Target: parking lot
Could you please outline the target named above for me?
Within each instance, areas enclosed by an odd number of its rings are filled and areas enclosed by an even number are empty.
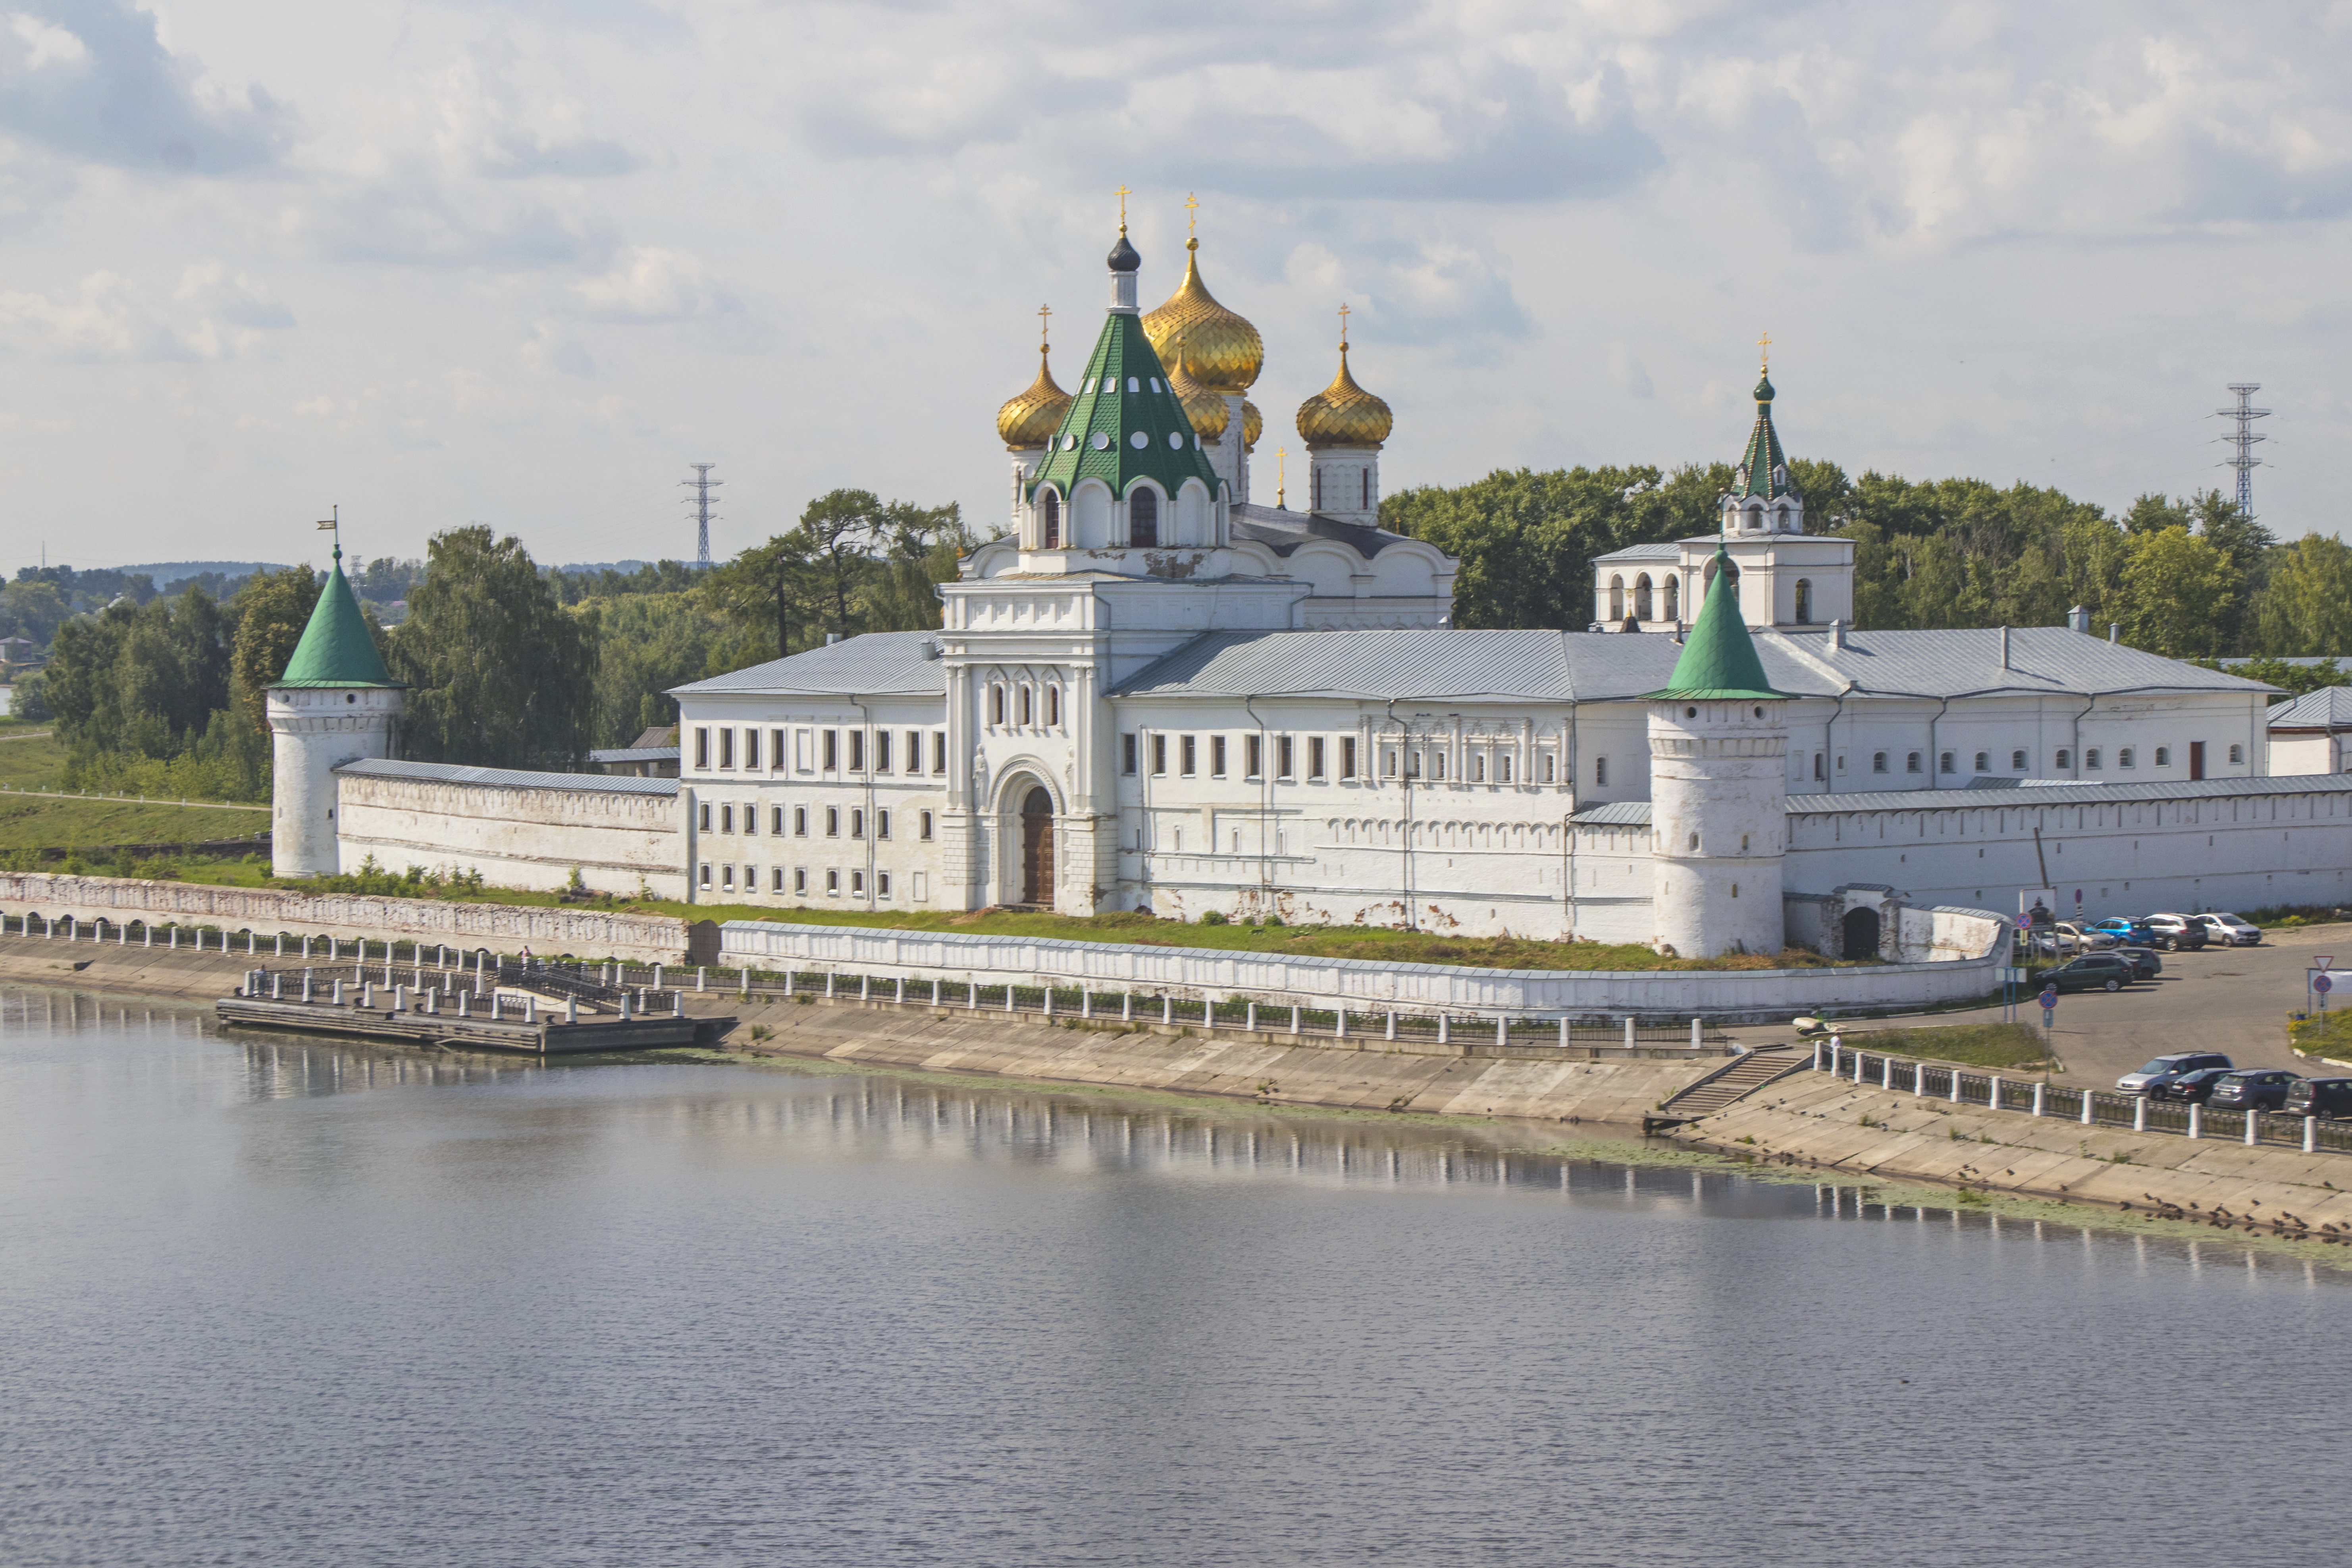
[[[2318,1076],[2341,1072],[2295,1057],[2286,1044],[2285,1021],[2305,1006],[2305,973],[2316,955],[2330,955],[2342,967],[2352,967],[2352,923],[2266,932],[2262,946],[2162,953],[2164,973],[2113,994],[2095,990],[2061,997],[2051,1042],[2069,1078],[2106,1086],[2157,1055],[2188,1050],[2219,1050],[2238,1066],[2290,1068]],[[1997,1007],[1927,1016],[1859,1021],[1840,1032],[1860,1038],[1873,1029],[1997,1021],[2002,1015]],[[1794,1030],[1755,1028],[1729,1031],[1748,1043],[1791,1039]],[[2019,1018],[2039,1027],[2041,1012],[2029,995],[2016,1011]],[[2352,985],[2332,998],[2339,1005],[2352,1006]]]

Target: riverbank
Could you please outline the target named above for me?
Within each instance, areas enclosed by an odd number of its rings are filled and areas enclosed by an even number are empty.
[[[1666,1135],[1688,1146],[1816,1174],[1934,1184],[1969,1192],[1995,1191],[2146,1214],[2173,1213],[2216,1228],[2352,1242],[2352,1156],[2111,1128],[1887,1092],[1826,1072],[1806,1071],[1785,1078]]]

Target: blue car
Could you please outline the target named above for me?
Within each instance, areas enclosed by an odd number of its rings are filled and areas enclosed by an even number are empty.
[[[2090,929],[2109,934],[2118,938],[2118,946],[2132,947],[2152,947],[2158,946],[2158,935],[2145,921],[2126,917],[2110,917],[2092,923]]]

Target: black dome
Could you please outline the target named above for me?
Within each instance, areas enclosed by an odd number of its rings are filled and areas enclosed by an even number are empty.
[[[1114,273],[1133,273],[1139,269],[1140,257],[1122,230],[1116,244],[1108,256],[1108,266]]]

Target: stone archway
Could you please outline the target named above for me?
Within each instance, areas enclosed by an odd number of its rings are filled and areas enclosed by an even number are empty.
[[[1880,957],[1882,922],[1878,911],[1866,907],[1849,909],[1842,920],[1842,956],[1849,960],[1867,960]]]
[[[1021,903],[1050,909],[1055,904],[1054,805],[1050,793],[1041,785],[1032,785],[1022,797],[1019,804]]]

